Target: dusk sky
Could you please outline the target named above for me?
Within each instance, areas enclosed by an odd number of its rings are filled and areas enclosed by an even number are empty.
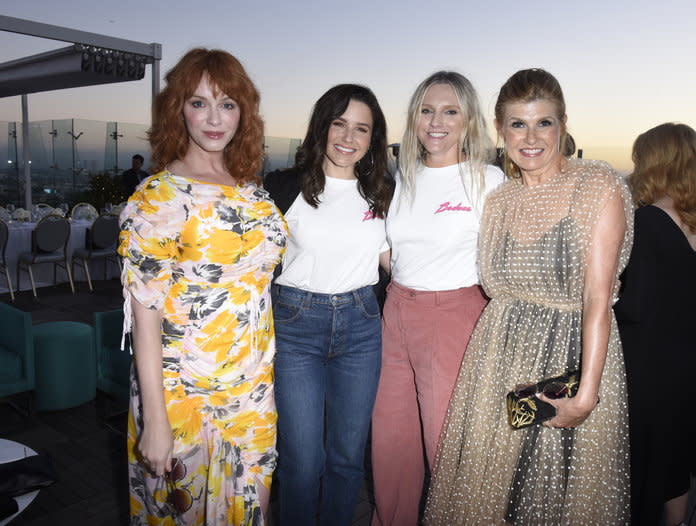
[[[496,137],[492,125],[493,106],[500,86],[517,69],[543,66],[559,79],[566,96],[569,129],[587,158],[605,159],[622,171],[630,170],[630,149],[635,136],[658,124],[673,120],[696,127],[696,29],[696,3],[692,0],[637,1],[527,2],[500,0],[490,2],[386,0],[348,2],[299,0],[233,1],[203,2],[128,0],[107,3],[79,0],[28,0],[2,3],[1,14],[144,42],[157,42],[163,45],[162,75],[192,46],[226,49],[240,59],[260,91],[267,136],[303,137],[313,102],[330,86],[345,82],[364,83],[376,92],[388,121],[390,141],[401,141],[408,100],[419,81],[438,69],[453,69],[466,75],[477,89],[490,124],[491,137]],[[149,124],[150,112],[150,67],[142,81],[29,95],[30,121],[76,118]],[[64,43],[0,32],[0,63],[68,45]],[[0,98],[0,121],[21,121],[20,97]]]

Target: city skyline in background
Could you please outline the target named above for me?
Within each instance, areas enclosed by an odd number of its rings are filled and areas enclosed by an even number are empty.
[[[410,0],[347,4],[330,1],[269,2],[262,4],[244,1],[195,6],[176,0],[165,3],[124,0],[115,7],[79,0],[59,4],[45,0],[32,0],[2,7],[2,14],[143,42],[162,43],[162,77],[187,50],[199,46],[225,49],[239,58],[260,90],[267,137],[303,138],[313,102],[330,86],[344,82],[364,83],[376,93],[389,123],[389,142],[401,141],[409,96],[421,80],[438,69],[453,69],[466,75],[477,88],[493,139],[493,108],[499,87],[518,68],[543,67],[558,77],[566,97],[569,130],[587,158],[605,159],[622,172],[630,171],[630,148],[637,135],[658,124],[674,120],[696,127],[696,69],[691,65],[696,49],[696,34],[691,26],[696,16],[696,3],[684,0],[662,2],[601,2],[594,0],[575,5],[540,2],[524,5],[507,0],[471,7],[445,0],[432,7]],[[29,95],[29,121],[80,119],[150,125],[150,67],[141,81],[33,94]],[[65,43],[0,32],[0,62],[62,47]],[[0,121],[21,121],[20,97],[0,98]]]
[[[107,121],[96,121],[81,119],[63,119],[59,120],[31,121],[28,127],[31,198],[34,203],[44,203],[54,206],[86,199],[99,199],[87,194],[120,194],[123,190],[120,174],[131,167],[133,153],[140,153],[145,159],[144,167],[149,169],[150,155],[146,125]],[[23,168],[22,123],[0,121],[0,127],[9,133],[0,134],[0,206],[25,204],[26,195]],[[292,165],[300,140],[282,137],[264,136],[264,157],[262,167],[262,176],[275,169],[282,169]],[[107,176],[112,182],[107,184],[102,176]]]

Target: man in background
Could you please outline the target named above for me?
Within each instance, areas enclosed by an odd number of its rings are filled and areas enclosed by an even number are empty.
[[[135,154],[132,158],[132,167],[122,173],[122,175],[126,191],[126,198],[130,197],[134,192],[138,184],[145,178],[150,175],[145,171],[141,169],[144,162],[143,156],[139,154]]]

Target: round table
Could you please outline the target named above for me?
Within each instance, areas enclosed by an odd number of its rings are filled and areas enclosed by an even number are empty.
[[[21,459],[27,456],[32,456],[37,454],[34,450],[17,442],[0,438],[0,463],[5,463]],[[0,526],[6,525],[24,510],[33,500],[38,494],[40,490],[36,490],[15,498],[19,508],[18,512],[0,521]]]

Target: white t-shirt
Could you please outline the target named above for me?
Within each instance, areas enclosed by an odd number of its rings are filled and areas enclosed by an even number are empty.
[[[282,274],[275,280],[278,284],[318,293],[331,294],[348,292],[378,282],[379,254],[389,249],[386,239],[384,219],[373,217],[368,204],[359,193],[357,179],[345,180],[327,176],[324,191],[319,196],[319,206],[315,209],[308,204],[300,193],[285,215],[290,235],[288,245],[282,263]]]
[[[392,278],[401,285],[418,290],[433,291],[450,290],[479,284],[477,264],[478,248],[478,236],[483,197],[473,206],[468,196],[474,196],[469,163],[462,163],[461,168],[467,182],[465,191],[458,164],[440,168],[423,167],[416,175],[415,199],[412,206],[408,195],[401,203],[399,198],[402,190],[401,175],[397,173],[397,185],[386,221],[387,235],[391,250],[391,266]],[[504,180],[502,170],[490,165],[486,167],[484,196]]]

